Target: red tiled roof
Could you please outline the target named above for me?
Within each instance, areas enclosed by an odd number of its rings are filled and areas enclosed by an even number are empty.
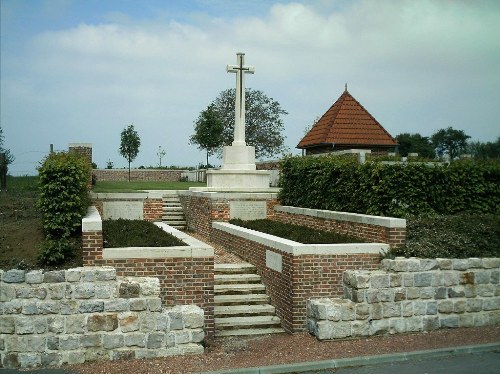
[[[398,143],[369,112],[355,99],[351,95],[346,89],[339,98],[318,121],[297,145],[297,148],[308,148],[327,144],[344,145],[348,145],[356,147],[379,145],[386,146],[394,146]]]

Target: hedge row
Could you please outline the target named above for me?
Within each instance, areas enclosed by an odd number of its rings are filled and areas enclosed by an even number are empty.
[[[39,173],[39,184],[40,194],[37,206],[41,214],[43,228],[46,236],[46,240],[39,253],[40,260],[45,263],[50,264],[62,262],[67,254],[71,251],[71,244],[69,238],[80,230],[82,218],[85,214],[89,205],[88,190],[91,172],[91,167],[86,158],[76,153],[66,153],[54,153],[45,158],[42,164],[38,169]]]
[[[422,163],[386,164],[379,162],[368,162],[362,165],[352,158],[322,156],[320,157],[290,157],[283,160],[280,182],[281,190],[279,198],[282,204],[301,207],[400,217],[441,214],[455,214],[463,212],[488,213],[500,213],[500,162],[482,162],[467,160],[453,162],[449,165],[437,164],[431,165]]]

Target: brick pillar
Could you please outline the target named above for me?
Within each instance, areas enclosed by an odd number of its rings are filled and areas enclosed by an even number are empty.
[[[90,143],[70,143],[68,148],[69,152],[73,152],[78,153],[84,156],[86,156],[90,164],[92,164],[92,144]]]

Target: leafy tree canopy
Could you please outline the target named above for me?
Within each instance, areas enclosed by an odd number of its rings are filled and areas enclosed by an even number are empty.
[[[491,159],[500,158],[500,135],[495,142],[487,142],[485,143],[477,141],[478,142],[471,142],[468,144],[467,151],[469,153],[475,158],[484,159]]]
[[[198,118],[195,122],[195,133],[190,138],[190,144],[197,144],[199,149],[202,149],[206,150],[207,168],[209,164],[209,156],[218,150],[223,142],[222,137],[224,126],[215,107],[215,103],[212,103],[204,110],[200,114]]]
[[[288,114],[285,110],[283,110],[278,102],[271,98],[261,91],[248,88],[246,91],[245,100],[246,110],[245,114],[246,120],[245,128],[247,144],[255,147],[256,155],[257,158],[269,157],[286,152],[287,149],[284,144],[285,138],[283,134],[284,127],[282,116]],[[220,153],[224,145],[230,145],[234,139],[235,105],[235,89],[228,89],[221,92],[212,104],[223,124],[222,141],[216,151]]]
[[[422,157],[431,158],[435,158],[434,148],[431,143],[430,139],[419,134],[402,133],[396,136],[396,139],[399,145],[399,152],[401,156],[406,157],[410,153],[418,153]]]
[[[121,132],[121,141],[119,151],[122,156],[128,161],[129,177],[130,182],[130,165],[132,161],[136,158],[139,152],[139,148],[141,143],[140,138],[136,130],[132,124],[127,127]]]
[[[450,157],[450,161],[458,157],[462,154],[466,152],[467,146],[467,140],[471,137],[467,135],[461,130],[457,130],[450,127],[439,130],[431,136],[431,140],[434,147],[438,156],[442,157],[445,153]]]

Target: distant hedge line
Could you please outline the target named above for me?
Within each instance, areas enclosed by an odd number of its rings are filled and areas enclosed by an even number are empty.
[[[352,158],[323,156],[319,157],[290,157],[283,160],[282,164],[280,202],[284,205],[368,214],[401,217],[440,214],[455,214],[463,212],[488,213],[500,213],[500,162],[482,162],[467,160],[453,162],[449,165],[430,165],[416,163],[396,164],[389,165],[378,162],[368,162],[362,165]]]

